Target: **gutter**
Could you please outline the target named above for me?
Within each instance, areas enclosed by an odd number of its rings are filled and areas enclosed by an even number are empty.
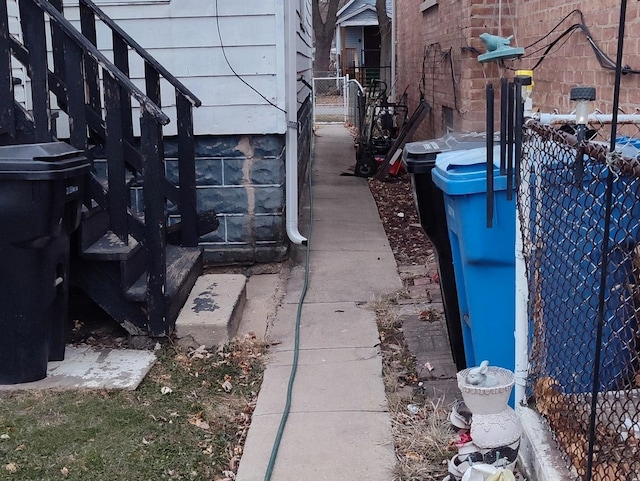
[[[297,53],[296,47],[297,43],[297,8],[298,2],[294,0],[286,0],[284,13],[285,21],[285,99],[286,121],[285,187],[285,211],[286,233],[291,242],[298,245],[307,243],[307,239],[299,233],[298,220],[298,151],[297,92],[297,65],[296,61]]]

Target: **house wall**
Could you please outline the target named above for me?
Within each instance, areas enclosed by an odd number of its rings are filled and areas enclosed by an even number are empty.
[[[515,69],[532,69],[543,52],[534,52],[538,47],[546,45],[580,19],[574,12],[547,39],[536,46],[527,48],[523,59],[506,61],[504,68],[495,63],[480,64],[476,57],[486,50],[478,35],[484,32],[506,36],[514,34],[512,45],[526,47],[543,38],[571,11],[578,8],[583,12],[586,25],[600,48],[615,60],[619,11],[619,2],[611,0],[560,1],[556,0],[438,0],[435,5],[421,13],[421,2],[410,0],[396,0],[396,34],[397,90],[399,97],[404,92],[411,112],[422,97],[433,106],[432,111],[419,128],[413,139],[438,137],[448,130],[485,131],[485,88],[488,81],[497,87],[501,76],[511,78]],[[574,108],[568,97],[571,88],[578,85],[596,86],[598,99],[595,107],[610,114],[612,108],[614,72],[600,66],[584,34],[578,30],[557,44],[534,71],[533,101],[535,110],[569,112]],[[640,42],[634,32],[640,21],[640,4],[630,1],[627,8],[625,63],[640,70]],[[636,75],[625,75],[622,79],[621,106],[625,112],[634,112],[640,99],[637,87],[640,77]]]
[[[432,110],[422,123],[413,139],[438,137],[448,129],[472,131],[484,129],[484,90],[487,78],[497,77],[497,68],[493,65],[482,65],[477,62],[477,51],[484,52],[478,35],[485,31],[495,31],[492,25],[497,24],[498,3],[491,0],[439,0],[436,5],[424,11],[419,10],[422,2],[407,0],[396,0],[396,79],[398,97],[408,104],[411,113],[422,98],[432,106]],[[503,12],[503,26],[508,23],[506,19],[508,12]]]
[[[363,27],[359,26],[354,26],[352,27],[345,27],[343,31],[345,36],[344,39],[344,48],[351,48],[358,49],[358,51],[362,50],[363,34]]]
[[[564,113],[570,112],[575,107],[569,98],[571,88],[579,85],[596,87],[597,99],[594,106],[603,112],[611,113],[613,102],[614,71],[605,69],[600,66],[583,32],[577,31],[570,35],[566,43],[550,52],[535,71],[533,96],[534,108],[544,112],[550,112],[556,109]],[[618,28],[620,2],[611,0],[555,1],[551,0],[542,0],[534,2],[518,2],[515,27],[521,46],[529,45],[541,38],[574,9],[580,9],[583,13],[585,23],[598,46],[615,62],[617,46]],[[626,17],[624,55],[624,63],[640,71],[640,39],[636,33],[640,23],[640,3],[628,2]],[[621,107],[624,112],[634,113],[640,101],[640,75],[631,74],[622,76],[621,87]],[[580,21],[578,14],[571,14],[549,38],[553,40],[573,24]],[[533,60],[523,60],[518,63],[529,68],[534,64]]]
[[[30,103],[26,103],[30,100],[30,95],[27,95],[27,73],[25,67],[14,59],[12,59],[12,78],[20,80],[20,84],[14,85],[14,96],[15,100],[22,104],[27,109],[31,107]],[[22,37],[19,22],[19,14],[17,0],[7,0],[7,10],[9,22],[9,32],[21,41]]]
[[[276,0],[244,0],[240,2],[229,0],[121,0],[98,0],[99,6],[152,55],[202,100],[202,107],[193,110],[196,141],[197,202],[199,211],[216,210],[221,227],[199,239],[205,250],[205,260],[212,263],[245,263],[279,261],[286,257],[288,249],[285,226],[285,131],[285,6],[289,3]],[[307,83],[298,80],[296,88],[299,128],[298,168],[303,175],[310,156],[311,126],[310,92],[312,57],[311,0],[299,0],[297,10],[296,79],[305,78]],[[164,130],[167,178],[177,181],[175,129],[175,99],[171,88],[163,91],[162,108],[173,120]],[[98,31],[98,46],[107,56],[111,54],[111,43],[105,31]],[[141,64],[131,63],[131,77],[137,84],[143,85]],[[132,206],[143,208],[142,191],[133,191]],[[65,16],[77,20],[77,10],[65,5]],[[238,75],[267,98],[262,98],[240,80]],[[218,34],[218,21],[224,45],[223,50]],[[219,17],[216,21],[216,2],[219,7]],[[170,213],[170,222],[178,220]],[[226,63],[225,54],[235,73]],[[98,170],[105,167],[98,162]]]
[[[284,64],[284,3],[277,0],[244,0],[240,2],[229,0],[153,0],[147,1],[125,0],[117,2],[110,0],[98,0],[98,5],[144,48],[202,100],[202,106],[194,111],[195,135],[216,135],[284,133],[286,127],[285,114],[277,108],[285,107]],[[175,118],[175,95],[171,89],[163,89],[163,109],[171,118]],[[111,48],[110,35],[105,27],[98,30],[98,47],[109,56]],[[131,57],[131,78],[142,88],[143,64]],[[68,0],[65,4],[65,16],[75,21],[78,16],[75,0]],[[175,134],[175,121],[164,130],[167,135]],[[266,100],[245,84],[242,79],[264,96]],[[225,55],[234,71],[228,65]]]

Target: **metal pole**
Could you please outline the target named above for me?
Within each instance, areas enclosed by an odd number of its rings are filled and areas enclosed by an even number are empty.
[[[588,448],[586,474],[586,481],[591,481],[594,458],[595,435],[597,418],[597,398],[600,381],[600,367],[603,331],[608,257],[612,210],[612,195],[614,176],[610,171],[607,176],[605,199],[605,219],[602,247],[602,258],[598,305],[596,345],[594,360],[594,372],[591,399],[591,408],[589,426]],[[615,152],[617,129],[617,117],[619,106],[624,40],[627,0],[621,0],[614,88],[613,111],[610,144],[610,152]]]

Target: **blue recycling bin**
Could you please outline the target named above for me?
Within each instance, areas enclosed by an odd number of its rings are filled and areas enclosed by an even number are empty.
[[[411,176],[414,199],[422,229],[434,248],[437,260],[441,292],[452,356],[458,370],[467,368],[463,339],[453,261],[447,226],[443,192],[433,182],[432,173],[438,157],[445,152],[476,149],[486,145],[486,133],[470,132],[450,132],[439,138],[407,143],[403,150],[402,160],[406,170]],[[498,141],[500,137],[495,137],[493,141]]]
[[[487,206],[486,147],[462,151],[446,152],[439,155],[432,175],[434,183],[443,191],[449,238],[451,245],[462,326],[465,355],[468,366],[477,366],[485,359],[492,365],[499,366],[513,371],[515,366],[515,219],[516,211],[515,192],[513,200],[507,200],[507,175],[500,175],[499,166],[494,164],[494,183],[492,228],[487,228]],[[494,159],[499,159],[499,146],[494,149]]]
[[[538,285],[543,301],[548,307],[544,313],[544,328],[548,335],[542,340],[546,356],[542,371],[556,381],[566,393],[591,393],[595,368],[596,333],[599,316],[599,294],[603,264],[602,247],[605,217],[606,176],[610,175],[606,165],[594,162],[585,157],[583,170],[578,174],[568,151],[554,159],[543,159],[542,164],[531,175],[529,183],[536,186],[531,204],[530,222],[538,227],[529,242],[538,242]],[[598,390],[602,392],[620,389],[634,380],[637,338],[637,322],[633,292],[636,248],[640,235],[640,195],[636,178],[619,174],[613,184],[608,256],[604,303]],[[562,199],[562,202],[545,202],[545,199]]]

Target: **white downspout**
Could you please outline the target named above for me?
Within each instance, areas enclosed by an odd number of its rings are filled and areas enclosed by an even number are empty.
[[[286,185],[285,192],[285,202],[286,230],[288,238],[295,244],[305,244],[307,240],[298,231],[298,153],[297,136],[298,132],[297,111],[297,51],[296,47],[297,43],[297,0],[286,0],[285,5],[285,74],[286,135],[285,180]]]

